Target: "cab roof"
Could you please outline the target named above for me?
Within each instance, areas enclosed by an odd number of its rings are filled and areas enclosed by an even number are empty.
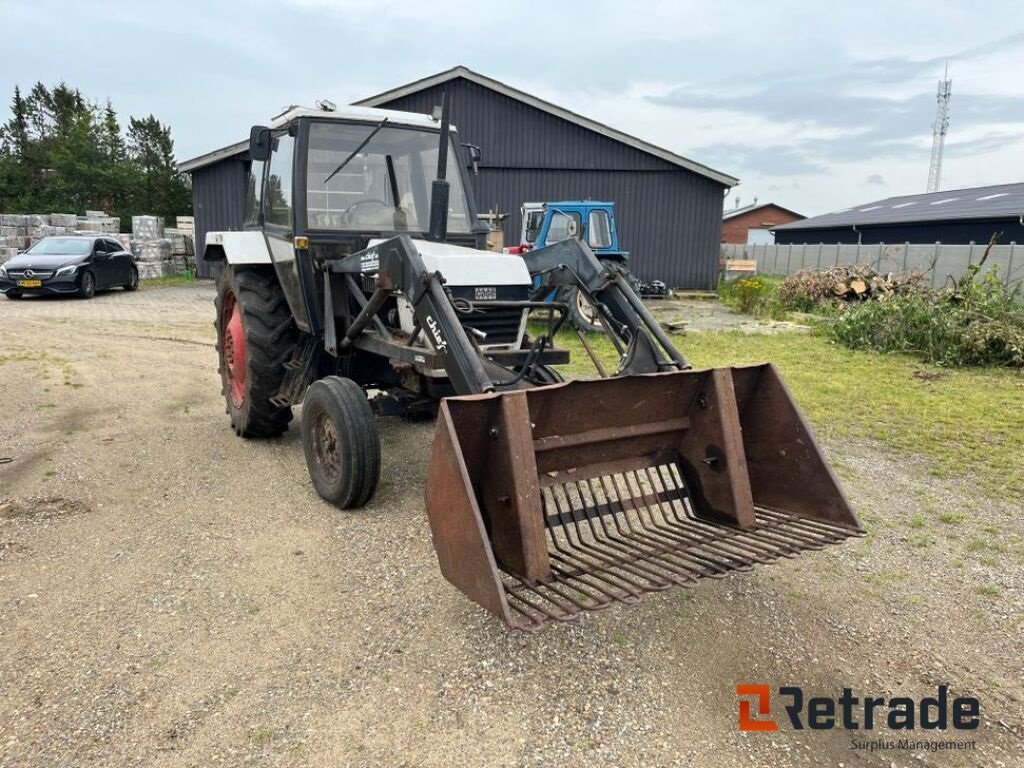
[[[440,123],[428,115],[417,113],[357,106],[342,105],[330,110],[299,106],[292,106],[270,120],[267,126],[273,129],[283,128],[301,117],[352,122],[378,123],[386,117],[390,124],[439,131]],[[244,140],[182,162],[178,164],[178,170],[183,173],[195,170],[249,150],[249,140]],[[455,126],[451,126],[451,130],[455,131]]]

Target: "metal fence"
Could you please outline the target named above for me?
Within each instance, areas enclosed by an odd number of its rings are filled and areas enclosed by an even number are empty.
[[[903,244],[722,244],[721,251],[723,259],[756,260],[758,274],[789,275],[806,268],[829,267],[838,265],[869,264],[880,272],[900,272],[916,268],[927,274],[933,286],[942,286],[950,277],[959,278],[969,265],[977,263],[984,255],[988,244]],[[1012,284],[1020,283],[1024,277],[1024,245],[1010,244],[993,246],[986,260],[984,271],[995,268],[1000,276]]]

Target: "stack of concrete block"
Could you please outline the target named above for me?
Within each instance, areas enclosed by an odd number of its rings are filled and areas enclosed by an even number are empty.
[[[28,216],[19,214],[0,214],[0,247],[12,248],[19,251],[29,246],[28,231]]]
[[[172,242],[172,254],[175,271],[191,270],[195,268],[195,255],[194,238],[191,232],[176,228],[165,228],[165,237]]]
[[[107,234],[111,235],[120,233],[120,220],[118,217],[110,216],[101,211],[86,211],[85,217],[76,217],[77,221],[77,229],[80,233],[87,234]]]
[[[0,264],[7,262],[19,253],[19,249],[17,248],[5,246],[0,246]]]
[[[164,237],[164,223],[161,217],[145,215],[147,216],[132,216],[132,233],[134,239],[143,240],[156,240]]]
[[[139,269],[140,278],[144,279],[172,275],[185,270],[184,262],[175,262],[173,242],[165,236],[164,222],[160,216],[132,216],[132,238],[131,247]]]
[[[176,269],[173,259],[171,241],[165,238],[145,240],[133,238],[131,245],[132,252],[135,257],[140,279],[145,279],[165,276],[174,274],[180,270]]]

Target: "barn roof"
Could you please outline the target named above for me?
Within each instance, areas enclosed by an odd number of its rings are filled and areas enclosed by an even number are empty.
[[[358,105],[374,107],[417,92],[460,78],[474,83],[627,145],[729,187],[735,186],[739,182],[737,178],[719,171],[596,121],[544,100],[462,66],[452,68],[367,98],[354,103]]]
[[[777,230],[817,229],[890,224],[1018,217],[1024,214],[1024,182],[895,197],[865,204],[779,226]]]
[[[736,216],[748,213],[768,207],[773,207],[791,214],[795,216],[801,216],[803,215],[778,204],[770,202],[760,203],[756,202],[740,207],[736,207],[724,210],[723,215],[723,220],[727,220]]]

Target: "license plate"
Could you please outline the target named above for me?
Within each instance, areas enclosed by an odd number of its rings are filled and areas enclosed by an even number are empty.
[[[27,280],[19,280],[17,284],[19,287],[30,288],[36,288],[41,287],[42,281],[37,279],[29,279]]]

